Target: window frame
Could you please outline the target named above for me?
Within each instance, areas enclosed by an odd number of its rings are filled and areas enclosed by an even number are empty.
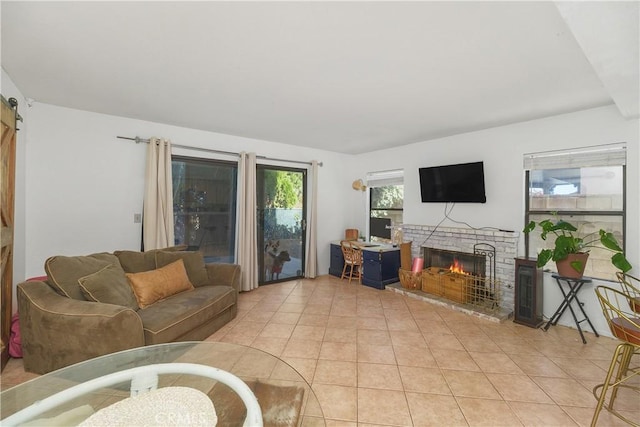
[[[593,217],[609,218],[614,220],[610,222],[615,228],[611,231],[622,233],[618,240],[622,248],[626,253],[627,225],[627,179],[626,142],[615,143],[535,153],[526,153],[523,157],[523,163],[525,174],[524,190],[525,195],[524,212],[525,227],[534,217],[544,217],[548,218],[556,215],[561,218],[571,218],[575,221],[582,222],[586,224],[594,222]],[[530,190],[533,171],[544,171],[580,169],[581,177],[578,189],[578,194],[583,195],[580,189],[583,184],[582,178],[583,171],[600,167],[611,167],[620,168],[620,172],[616,173],[621,181],[616,181],[620,186],[621,193],[614,193],[621,197],[621,203],[610,207],[621,207],[616,209],[589,210],[573,209],[532,209],[531,204],[533,199]],[[609,271],[603,269],[598,272],[594,270],[590,276],[598,280],[615,281],[615,267]],[[525,257],[537,257],[534,251],[540,248],[533,248],[531,242],[533,238],[529,233],[525,233],[524,245]],[[558,194],[553,197],[575,197],[575,194]]]

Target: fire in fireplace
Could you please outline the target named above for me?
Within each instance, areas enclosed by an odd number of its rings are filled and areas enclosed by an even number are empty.
[[[495,247],[487,244],[476,244],[472,253],[427,247],[423,247],[424,264],[426,268],[423,275],[423,291],[450,299],[459,303],[477,305],[492,309],[498,308],[499,296],[499,288],[495,279]]]
[[[470,275],[486,277],[486,256],[482,254],[469,253],[457,251],[446,250],[428,247],[424,247],[424,265],[428,267],[434,267],[442,269],[448,269],[453,272],[470,274]]]

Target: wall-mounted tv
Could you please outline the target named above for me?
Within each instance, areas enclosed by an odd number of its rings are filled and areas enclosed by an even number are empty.
[[[419,173],[422,202],[456,202],[479,203],[486,203],[483,162],[468,163],[420,168]]]

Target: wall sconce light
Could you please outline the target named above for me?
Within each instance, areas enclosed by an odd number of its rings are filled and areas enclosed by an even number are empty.
[[[358,179],[352,182],[352,188],[357,191],[366,191],[367,187],[364,183],[362,179]]]

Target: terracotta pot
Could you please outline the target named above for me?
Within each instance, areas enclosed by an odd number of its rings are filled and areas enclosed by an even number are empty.
[[[574,254],[570,254],[564,259],[556,262],[557,270],[559,275],[568,278],[579,279],[583,277],[583,274],[589,254],[590,253],[578,253]],[[571,264],[575,262],[579,262],[579,266],[582,267],[577,270]]]

